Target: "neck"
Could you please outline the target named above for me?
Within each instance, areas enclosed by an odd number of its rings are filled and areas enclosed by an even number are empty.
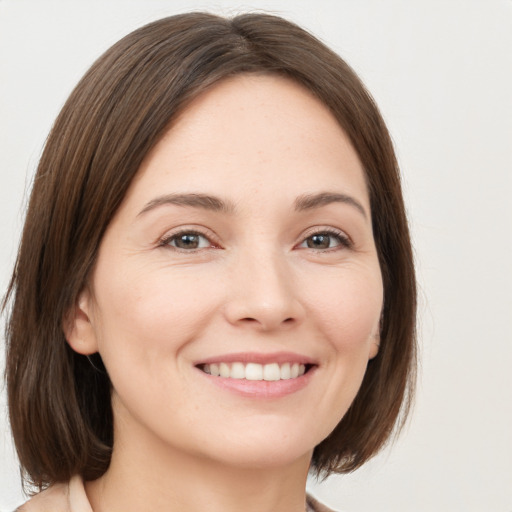
[[[111,464],[107,472],[98,480],[86,483],[86,491],[94,512],[132,512],[143,510],[158,510],[162,512],[174,512],[178,511],[197,512],[207,510],[211,512],[275,512],[305,512],[305,488],[311,453],[285,464],[267,464],[263,467],[242,467],[197,456],[164,446],[158,447],[139,438],[137,444],[119,442],[115,444]]]

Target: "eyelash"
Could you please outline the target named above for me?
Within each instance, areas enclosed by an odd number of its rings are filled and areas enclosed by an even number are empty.
[[[171,245],[171,242],[177,240],[181,237],[185,235],[190,235],[200,237],[206,239],[211,246],[207,248],[215,247],[216,247],[214,243],[211,240],[212,237],[200,231],[192,229],[183,229],[178,232],[170,234],[165,236],[160,240],[158,245],[162,247],[166,247],[181,252],[193,252],[201,250],[206,248],[206,247],[195,248],[190,250],[177,247]]]
[[[353,247],[353,243],[351,239],[343,232],[339,230],[332,228],[326,228],[309,232],[300,244],[301,245],[314,236],[325,236],[334,237],[339,243],[339,245],[325,249],[321,250],[323,252],[338,250],[341,248],[347,249],[351,249]],[[304,247],[312,250],[316,250],[313,248]]]
[[[174,233],[167,235],[160,240],[158,244],[159,247],[163,247],[170,248],[179,252],[194,252],[209,248],[218,248],[218,245],[211,241],[212,236],[203,232],[192,229],[184,229]],[[309,249],[318,252],[325,252],[337,250],[341,248],[350,249],[353,247],[353,242],[344,232],[331,228],[324,228],[308,233],[306,237],[296,247],[302,246],[302,244],[307,243],[307,240],[315,236],[323,236],[334,237],[339,242],[336,246],[318,250],[311,247],[304,247],[304,249]],[[184,235],[190,235],[200,237],[206,239],[210,245],[209,247],[202,247],[190,249],[185,249],[173,246],[170,244]]]

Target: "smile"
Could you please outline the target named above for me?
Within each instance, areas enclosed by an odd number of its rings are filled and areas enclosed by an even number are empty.
[[[213,376],[240,380],[255,381],[274,381],[295,379],[305,374],[309,365],[287,362],[280,364],[276,362],[267,364],[232,362],[234,363],[221,362],[217,363],[206,364],[197,366],[204,372]]]

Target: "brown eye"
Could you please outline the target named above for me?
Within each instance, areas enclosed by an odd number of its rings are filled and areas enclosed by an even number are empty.
[[[300,247],[311,249],[326,250],[338,247],[351,247],[351,242],[343,233],[320,232],[309,236],[301,243]]]
[[[199,233],[189,232],[185,232],[172,236],[166,243],[166,244],[179,249],[184,250],[190,250],[199,249],[212,246],[211,245],[207,238]]]
[[[307,246],[309,248],[326,249],[330,247],[331,241],[331,235],[323,234],[317,234],[310,237],[306,240]]]

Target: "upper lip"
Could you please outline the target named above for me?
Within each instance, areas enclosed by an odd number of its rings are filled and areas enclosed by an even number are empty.
[[[308,365],[316,365],[317,363],[313,358],[299,354],[290,352],[259,353],[257,352],[241,352],[239,353],[230,353],[206,358],[195,362],[195,366],[207,364],[232,363],[238,362],[247,364],[248,363],[267,364],[276,363],[280,364],[289,363],[296,363]]]

